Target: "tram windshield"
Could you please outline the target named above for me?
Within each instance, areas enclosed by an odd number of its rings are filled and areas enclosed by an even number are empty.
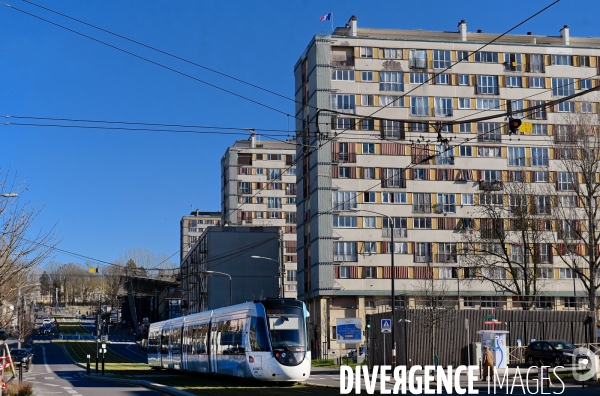
[[[291,366],[299,364],[303,361],[306,351],[306,339],[303,306],[275,305],[265,304],[269,334],[274,355],[280,363]]]

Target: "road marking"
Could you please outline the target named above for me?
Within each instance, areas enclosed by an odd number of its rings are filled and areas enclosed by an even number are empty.
[[[55,384],[51,384],[47,383],[44,385],[56,387],[60,385]]]
[[[51,373],[52,372],[50,368],[47,363],[45,352],[45,347],[41,345],[43,357],[43,362],[46,369],[47,373]]]
[[[72,389],[74,388],[70,387],[63,387],[63,389],[67,390]]]
[[[56,378],[54,377],[44,377],[45,380],[53,380]]]
[[[67,392],[71,394],[75,394],[79,392],[75,390],[67,390]]]

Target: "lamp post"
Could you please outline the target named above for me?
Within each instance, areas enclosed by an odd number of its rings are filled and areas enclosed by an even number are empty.
[[[280,298],[284,298],[284,275],[283,264],[283,260],[277,260],[270,258],[262,256],[256,256],[254,255],[250,258],[257,259],[262,259],[275,262],[278,264],[280,276]]]
[[[209,270],[207,271],[203,271],[203,273],[212,274],[214,274],[226,276],[228,277],[230,282],[229,295],[229,304],[227,305],[233,305],[232,294],[232,276],[226,273],[215,271]]]
[[[391,275],[391,293],[392,325],[391,334],[392,356],[392,365],[394,368],[396,363],[395,359],[396,355],[395,330],[395,322],[396,324],[395,315],[395,277],[394,254],[394,235],[395,231],[394,226],[394,222],[393,218],[387,215],[382,213],[364,209],[358,210],[349,210],[349,212],[357,212],[361,211],[375,214],[380,215],[387,218],[389,226],[391,231],[390,235],[391,239],[390,255]]]
[[[398,320],[398,323],[404,323],[405,333],[405,359],[406,369],[408,370],[410,369],[409,365],[408,354],[408,323],[412,322],[408,319],[405,318],[403,319]],[[405,313],[407,312],[405,309]]]
[[[576,291],[576,278],[575,271],[571,268],[573,283],[574,300],[575,310],[578,311],[578,305]],[[574,267],[574,257],[573,253],[570,249],[568,252],[570,257],[572,267],[573,265]]]

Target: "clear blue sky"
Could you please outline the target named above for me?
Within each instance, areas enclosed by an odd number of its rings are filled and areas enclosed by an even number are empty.
[[[127,250],[138,246],[169,255],[179,250],[179,219],[194,209],[213,211],[220,210],[220,160],[226,148],[234,142],[236,136],[177,134],[0,125],[0,167],[17,172],[30,186],[23,199],[46,205],[34,228],[47,229],[56,222],[61,248],[110,262]],[[335,26],[343,26],[352,14],[357,15],[359,27],[372,27],[455,31],[459,21],[466,18],[469,31],[500,33],[551,2],[538,0],[401,1],[203,1],[39,0],[39,4],[288,96],[294,96],[293,66],[313,35],[331,30],[331,22],[319,22],[319,17],[333,11]],[[4,6],[0,7],[0,114],[48,117],[281,129],[288,130],[287,117],[125,54]],[[293,115],[293,103],[153,52],[69,20],[19,0],[7,0],[9,4],[251,98]],[[514,32],[522,34],[528,31],[545,35],[557,35],[564,24],[571,26],[571,37],[600,36],[600,29],[595,21],[600,5],[598,0],[564,0]],[[52,259],[65,262],[79,260],[57,252]]]

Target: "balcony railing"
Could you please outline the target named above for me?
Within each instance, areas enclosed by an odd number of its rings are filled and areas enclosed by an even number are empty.
[[[419,263],[426,263],[431,262],[431,256],[429,255],[414,255],[414,262]]]
[[[479,190],[484,191],[498,191],[503,190],[503,182],[498,180],[491,181],[483,180],[479,182]]]
[[[437,156],[435,159],[435,164],[438,165],[454,165],[454,156],[452,155],[448,156]]]
[[[440,263],[457,263],[457,254],[455,253],[442,253],[436,255],[436,259],[435,262]]]
[[[356,154],[354,153],[333,153],[333,162],[338,163],[355,163],[356,161]]]
[[[413,210],[411,210],[415,213],[431,213],[431,204],[413,204]]]
[[[405,228],[394,228],[394,237],[398,237],[405,238],[407,237],[407,229]],[[385,228],[383,229],[382,230],[382,237],[390,237],[391,235],[391,229],[389,228]]]

